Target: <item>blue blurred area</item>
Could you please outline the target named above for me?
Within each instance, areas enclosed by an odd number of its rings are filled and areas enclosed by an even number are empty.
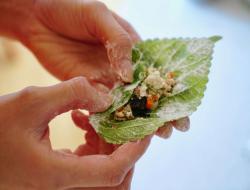
[[[146,155],[141,159],[137,165],[136,172],[132,187],[133,190],[250,190],[250,20],[231,15],[229,12],[224,12],[218,8],[209,6],[209,4],[204,5],[186,0],[157,0],[153,1],[141,0],[126,0],[117,11],[124,17],[132,23],[144,39],[151,38],[176,37],[201,37],[215,35],[220,35],[224,38],[216,45],[210,79],[203,102],[196,113],[191,116],[191,128],[189,132],[183,133],[175,131],[170,139],[164,140],[155,137]]]

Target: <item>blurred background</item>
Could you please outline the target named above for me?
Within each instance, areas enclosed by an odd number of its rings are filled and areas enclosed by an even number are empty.
[[[203,102],[196,113],[191,116],[191,129],[186,133],[174,131],[170,139],[164,140],[154,137],[149,149],[143,158],[138,162],[132,186],[132,190],[212,190],[250,190],[250,0],[156,0],[152,1],[142,0],[105,0],[107,5],[133,24],[143,39],[151,38],[178,37],[204,37],[214,35],[222,35],[224,39],[216,45],[210,79]],[[4,39],[0,39],[0,95],[10,93],[31,85],[45,86],[57,83],[57,80],[43,69],[31,53],[18,43]],[[66,147],[73,149],[84,141],[83,132],[75,127],[70,118],[70,114],[66,113],[58,117],[50,124],[52,132],[51,136],[54,149]]]

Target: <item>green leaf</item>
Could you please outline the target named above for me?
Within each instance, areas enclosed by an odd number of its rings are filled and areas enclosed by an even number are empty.
[[[178,94],[174,96],[166,98],[162,98],[157,109],[152,114],[161,119],[165,121],[171,121],[175,120],[191,115],[197,108],[200,105],[202,97],[204,96],[204,93],[206,86],[207,81],[202,81],[202,80],[194,86],[189,89]]]
[[[121,144],[125,143],[129,141],[134,141],[142,138],[153,133],[154,132],[160,127],[164,124],[164,121],[158,118],[145,118],[147,119],[141,118],[137,118],[137,119],[120,122],[116,121],[104,121],[101,123],[101,127],[98,128],[98,133],[107,141],[105,142],[116,144]]]
[[[109,143],[120,144],[140,139],[154,132],[166,122],[176,120],[191,115],[197,108],[200,104],[208,81],[208,75],[211,64],[214,43],[222,38],[218,36],[213,36],[209,38],[177,39],[148,40],[137,44],[133,49],[132,54],[132,59],[134,66],[134,80],[132,84],[118,87],[113,90],[113,94],[115,98],[113,104],[107,111],[90,116],[90,122],[98,133]],[[128,102],[134,90],[143,80],[146,76],[147,68],[151,66],[157,68],[163,73],[171,72],[175,73],[177,85],[174,87],[172,95],[168,97],[161,98],[157,109],[146,118],[138,118],[126,121],[114,121],[111,113]]]

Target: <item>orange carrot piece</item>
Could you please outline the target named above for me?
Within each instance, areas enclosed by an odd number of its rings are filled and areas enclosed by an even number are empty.
[[[169,72],[168,74],[167,72],[167,76],[169,79],[173,79],[175,77],[175,73],[173,72]]]
[[[151,97],[147,97],[146,107],[147,109],[151,109],[153,106],[153,99]]]

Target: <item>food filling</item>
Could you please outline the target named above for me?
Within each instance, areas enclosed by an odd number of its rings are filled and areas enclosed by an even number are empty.
[[[176,85],[175,76],[173,72],[169,72],[162,75],[158,69],[154,68],[149,68],[147,72],[147,76],[139,86],[135,88],[131,97],[128,103],[118,109],[114,112],[114,119],[118,121],[123,121],[133,119],[137,117],[145,117],[149,116],[150,112],[155,109],[158,105],[159,100],[163,97],[170,96],[172,92],[174,86]]]

